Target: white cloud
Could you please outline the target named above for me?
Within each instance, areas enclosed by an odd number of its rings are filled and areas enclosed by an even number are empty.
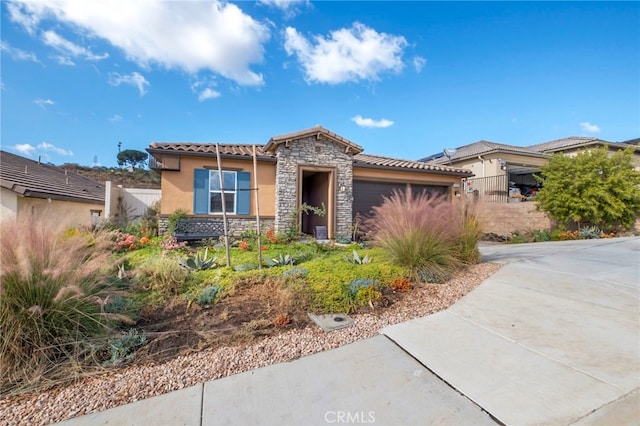
[[[278,9],[284,14],[285,18],[291,18],[298,14],[303,8],[312,6],[310,0],[260,0],[256,3]]]
[[[363,118],[360,114],[350,119],[354,122],[359,126],[363,127],[372,128],[384,128],[392,126],[394,122],[388,119],[374,120],[371,118]]]
[[[57,147],[47,142],[43,142],[37,145],[37,149],[44,151],[51,151],[57,154],[65,156],[73,156],[73,152],[72,151]]]
[[[29,144],[19,144],[13,146],[13,149],[20,153],[24,155],[29,156],[33,155],[35,153],[36,149],[35,147]]]
[[[144,76],[137,72],[134,72],[128,75],[122,75],[118,73],[109,73],[109,84],[114,86],[118,86],[123,83],[131,85],[135,87],[139,90],[140,96],[144,96],[147,91],[146,89],[150,84],[145,78]]]
[[[236,5],[223,1],[125,1],[113,0],[89,1],[63,0],[42,2],[23,0],[17,0],[11,8],[10,15],[12,20],[28,29],[43,24],[44,19],[53,19],[60,23],[66,24],[80,36],[102,38],[123,51],[128,59],[145,68],[156,65],[172,69],[179,69],[194,74],[202,70],[211,70],[242,85],[260,85],[264,83],[263,76],[251,70],[249,65],[262,63],[264,54],[264,44],[270,36],[268,27],[247,15]]]
[[[212,99],[216,98],[220,96],[220,93],[210,88],[206,88],[202,91],[201,91],[197,99],[201,102],[208,99]]]
[[[312,43],[299,33],[295,28],[287,27],[285,31],[285,49],[288,55],[295,55],[304,69],[306,82],[313,82],[334,84],[364,80],[378,80],[381,73],[388,71],[398,72],[403,68],[402,55],[408,41],[403,37],[378,32],[362,24],[356,22],[349,28],[344,28],[331,32],[327,38],[320,35],[314,36]]]
[[[588,122],[581,122],[580,125],[583,131],[590,133],[600,133],[600,129],[598,125],[592,124]]]
[[[45,108],[45,107],[50,105],[54,105],[55,102],[50,99],[43,99],[39,98],[34,100],[34,103],[41,107],[41,108]]]
[[[76,66],[75,62],[68,57],[60,55],[55,55],[57,56],[53,56],[53,57],[59,65],[72,66]]]
[[[17,2],[8,2],[7,7],[11,20],[21,25],[29,34],[33,35],[39,23],[40,19],[39,14],[33,13],[28,13],[27,11],[23,11],[23,5]]]
[[[122,116],[118,114],[115,114],[107,120],[112,123],[118,123],[123,121],[123,117]]]
[[[42,39],[45,44],[55,49],[65,55],[72,57],[77,57],[93,61],[105,59],[109,57],[108,52],[98,56],[86,48],[69,41],[53,31],[44,31],[42,34]]]
[[[425,58],[419,56],[415,56],[413,59],[413,65],[417,73],[420,73],[426,64],[426,59],[423,59]]]
[[[0,44],[0,51],[8,53],[13,59],[22,61],[39,62],[35,54],[10,46],[7,42],[3,41]]]

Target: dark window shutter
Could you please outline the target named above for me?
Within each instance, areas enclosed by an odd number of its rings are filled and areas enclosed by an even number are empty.
[[[194,174],[194,214],[209,214],[209,170],[203,169],[195,169]]]
[[[236,195],[237,199],[236,214],[243,215],[248,215],[250,212],[250,199],[251,195],[250,174],[249,172],[237,172],[237,193]]]

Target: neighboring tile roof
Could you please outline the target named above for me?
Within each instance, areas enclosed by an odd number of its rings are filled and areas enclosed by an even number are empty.
[[[265,151],[270,152],[279,144],[311,136],[317,136],[322,135],[331,140],[350,149],[355,154],[362,153],[363,148],[349,140],[318,125],[318,126],[303,130],[289,133],[272,137],[264,147]]]
[[[521,147],[482,140],[465,146],[458,147],[456,152],[450,159],[443,154],[438,156],[438,154],[426,157],[417,161],[427,161],[433,164],[445,164],[451,161],[458,161],[487,154],[496,152],[513,153],[527,156],[542,157],[546,157],[544,154],[526,147]]]
[[[623,143],[610,142],[591,137],[568,137],[534,145],[527,147],[530,149],[535,151],[548,153],[553,152],[589,146],[596,145],[608,145],[614,147],[618,147],[622,149],[629,147],[637,148],[638,147],[631,144]]]
[[[92,203],[104,203],[105,195],[105,185],[72,172],[66,174],[64,170],[56,166],[37,162],[5,151],[0,151],[0,186],[26,197],[47,198]]]
[[[364,154],[356,154],[353,158],[353,163],[355,167],[366,167],[400,169],[405,169],[422,170],[437,173],[441,173],[465,175],[471,175],[470,171],[454,167],[435,165],[428,163]],[[170,153],[215,156],[216,152],[216,143],[171,143],[153,142],[147,150],[151,153]],[[252,145],[236,144],[218,144],[221,156],[230,157],[252,157]],[[275,161],[275,155],[269,152],[265,152],[264,146],[256,145],[256,154],[259,159]]]

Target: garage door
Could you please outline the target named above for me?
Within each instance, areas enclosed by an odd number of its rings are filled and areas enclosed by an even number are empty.
[[[369,215],[372,207],[382,204],[382,197],[392,195],[394,188],[403,191],[406,189],[406,184],[400,183],[376,182],[366,181],[353,181],[353,217],[358,213]],[[438,194],[446,194],[449,190],[448,186],[435,186],[411,184],[412,192],[417,195],[423,191]]]

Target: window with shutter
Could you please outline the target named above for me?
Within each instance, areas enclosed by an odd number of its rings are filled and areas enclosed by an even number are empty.
[[[246,172],[222,171],[222,188],[218,170],[196,169],[194,176],[194,214],[222,214],[222,204],[224,201],[227,214],[249,215],[250,210],[250,173]]]

